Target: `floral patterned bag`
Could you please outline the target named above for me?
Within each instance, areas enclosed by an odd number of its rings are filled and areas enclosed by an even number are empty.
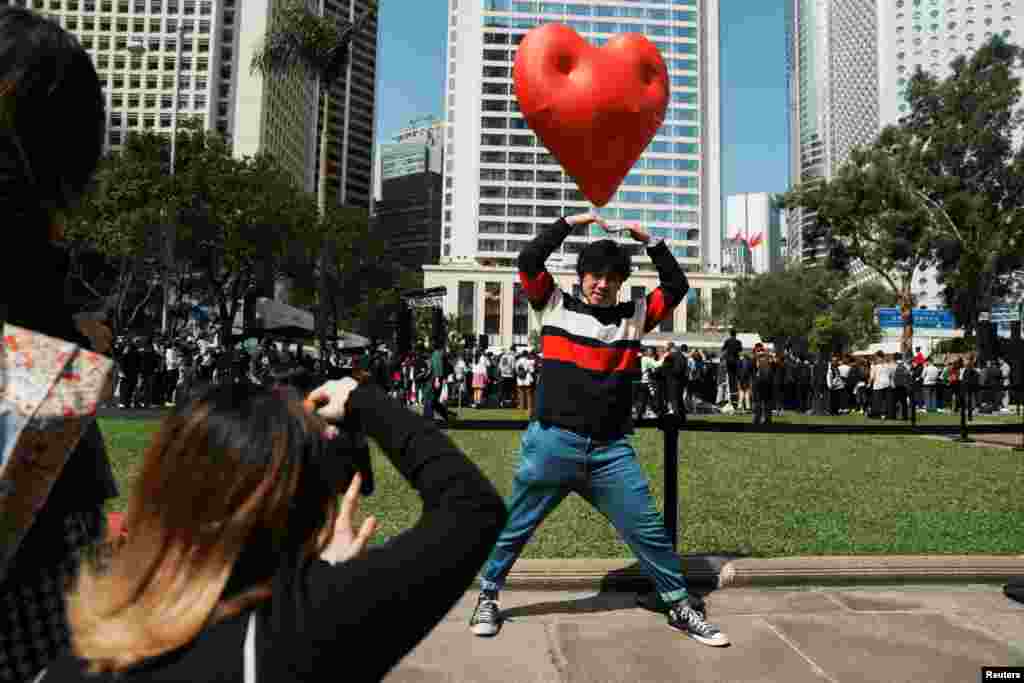
[[[82,348],[73,343],[7,324],[2,326],[3,335],[0,347],[0,580],[5,573],[21,542],[31,527],[71,453],[88,425],[94,420],[98,403],[107,389],[112,367],[110,359]]]

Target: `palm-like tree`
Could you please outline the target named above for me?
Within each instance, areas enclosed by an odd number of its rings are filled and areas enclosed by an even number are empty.
[[[326,189],[330,87],[348,67],[350,47],[353,37],[364,28],[377,9],[377,0],[369,0],[366,11],[351,23],[317,15],[310,11],[302,0],[288,0],[276,18],[272,20],[261,49],[254,54],[250,68],[252,73],[259,72],[266,78],[300,74],[317,76],[322,101],[320,141],[320,166],[317,193],[317,204],[321,219],[326,215]],[[320,307],[319,324],[321,349],[325,348],[327,311],[329,295],[327,288],[327,271],[330,260],[329,247],[325,238],[320,255]]]

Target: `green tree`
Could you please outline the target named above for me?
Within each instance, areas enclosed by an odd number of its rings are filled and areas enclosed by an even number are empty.
[[[881,340],[881,329],[878,324],[876,310],[880,307],[890,307],[897,304],[897,295],[888,287],[874,281],[860,287],[842,291],[832,307],[831,314],[838,327],[843,331],[846,343],[841,349],[861,350]]]
[[[793,337],[803,337],[811,331],[818,317],[829,313],[843,285],[843,278],[838,274],[822,267],[798,267],[783,271],[766,273],[738,280],[734,287],[728,310],[728,318],[733,326],[739,330],[755,332],[767,341],[779,341]]]
[[[143,322],[147,307],[157,301],[160,290],[160,260],[161,212],[167,188],[166,176],[161,169],[161,141],[154,135],[131,135],[120,154],[104,156],[77,210],[65,218],[65,235],[72,257],[71,278],[109,311],[111,327],[117,335]]]
[[[929,213],[902,181],[907,172],[905,160],[882,143],[877,142],[866,148],[853,150],[849,159],[831,179],[801,184],[785,195],[783,201],[789,209],[799,207],[816,213],[816,226],[807,236],[813,241],[825,236],[832,245],[828,266],[845,273],[856,267],[867,267],[894,294],[904,314],[903,350],[909,353],[913,335],[911,311],[914,305],[912,290],[915,273],[932,262],[933,238]]]
[[[907,160],[910,169],[904,183],[927,209],[936,235],[935,245],[946,301],[969,334],[975,330],[980,312],[986,310],[1008,291],[1014,272],[1024,266],[1024,150],[1014,146],[1013,136],[1024,120],[1019,108],[1020,80],[1015,74],[1021,59],[1021,49],[1006,42],[997,34],[967,59],[960,55],[950,63],[952,74],[943,82],[918,70],[908,85],[909,114],[900,126],[884,130],[879,141]]]
[[[252,73],[259,72],[264,78],[287,77],[299,79],[310,76],[317,78],[321,102],[320,161],[317,206],[322,218],[326,212],[326,179],[328,171],[330,87],[347,68],[351,43],[354,36],[368,25],[370,18],[376,14],[376,2],[371,1],[366,12],[352,23],[317,15],[309,11],[302,0],[291,0],[271,17],[270,26],[262,44],[254,54],[250,67]],[[318,329],[322,348],[326,342],[330,293],[328,281],[330,265],[334,259],[329,238],[326,234],[321,248]]]

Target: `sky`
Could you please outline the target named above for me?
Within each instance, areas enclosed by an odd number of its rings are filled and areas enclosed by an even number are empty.
[[[721,0],[722,170],[722,195],[748,192],[781,192],[788,188],[784,0]],[[442,119],[445,70],[447,0],[381,0],[381,39],[379,52],[377,142],[386,142],[413,119],[431,114]]]

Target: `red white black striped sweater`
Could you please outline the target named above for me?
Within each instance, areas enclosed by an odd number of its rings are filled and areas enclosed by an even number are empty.
[[[544,266],[545,261],[571,232],[572,227],[562,217],[524,247],[518,257],[519,277],[528,299],[540,318],[543,368],[532,418],[598,440],[612,440],[632,432],[632,385],[640,376],[641,338],[668,317],[685,296],[689,288],[688,279],[666,245],[659,241],[647,250],[658,271],[661,286],[648,294],[645,300],[622,303],[606,308],[593,306],[561,290]]]

